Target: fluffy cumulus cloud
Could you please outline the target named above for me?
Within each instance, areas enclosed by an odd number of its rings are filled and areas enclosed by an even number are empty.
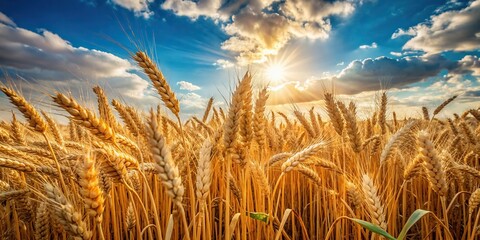
[[[39,94],[38,87],[52,86],[64,90],[75,92],[88,90],[91,86],[86,86],[85,82],[102,85],[109,89],[113,89],[116,93],[122,93],[123,97],[141,102],[148,90],[148,83],[135,73],[137,69],[133,64],[126,60],[107,52],[81,47],[76,47],[58,35],[47,30],[42,30],[35,32],[17,26],[12,22],[8,24],[0,23],[0,67],[13,78],[21,77],[29,83],[18,85],[24,90],[30,88],[33,94]],[[49,93],[53,90],[49,89]]]
[[[16,25],[10,18],[1,12],[0,13],[0,23],[1,23],[15,27]]]
[[[406,30],[398,29],[392,36],[392,38],[397,38],[405,35],[413,37],[407,41],[403,48],[406,49],[421,50],[431,54],[446,51],[468,51],[480,49],[480,0],[476,0],[471,2],[468,6],[460,10],[451,10],[443,12],[437,15],[432,16],[429,21],[425,23],[421,23]]]
[[[476,76],[479,72],[479,61],[477,56],[468,55],[458,61],[449,60],[439,55],[430,55],[419,57],[406,57],[395,59],[383,57],[353,61],[338,74],[334,76],[321,78],[312,78],[302,82],[290,82],[278,87],[279,90],[271,92],[270,104],[280,104],[306,102],[314,101],[323,99],[323,91],[333,91],[329,87],[334,83],[336,92],[340,94],[345,94],[349,95],[358,94],[362,92],[375,91],[382,89],[399,89],[404,88],[412,84],[426,80],[432,77],[436,77],[444,70],[448,71],[447,79],[460,77],[465,75]]]
[[[292,38],[324,39],[328,37],[331,30],[330,17],[335,16],[347,16],[355,10],[355,1],[331,1],[289,0],[285,1],[267,0],[243,0],[237,1],[215,0],[201,0],[197,1],[185,0],[167,0],[161,5],[163,9],[172,10],[176,15],[189,17],[194,20],[201,16],[213,19],[222,24],[224,32],[231,36],[221,45],[222,49],[229,51],[236,55],[237,62],[241,64],[248,64],[254,62],[264,62],[269,55],[276,55]]]
[[[358,48],[363,49],[372,49],[372,48],[374,49],[378,47],[377,43],[375,42],[371,43],[373,44],[367,45],[362,45]]]
[[[219,59],[212,65],[217,66],[217,69],[221,69],[230,68],[235,66],[235,64],[228,60],[223,59]]]
[[[191,93],[183,94],[179,94],[179,99],[181,107],[181,109],[190,112],[194,112],[205,108],[208,100],[200,95],[190,92]]]
[[[200,87],[189,82],[183,81],[181,81],[176,84],[179,85],[181,90],[185,90],[192,91],[200,90],[201,89]]]
[[[215,18],[221,17],[217,11],[221,5],[221,0],[206,0],[192,1],[186,0],[188,1],[178,0],[167,0],[160,6],[164,9],[169,9],[173,11],[176,15],[181,16],[186,16],[196,20],[200,16],[205,16]]]
[[[140,16],[145,18],[146,19],[150,18],[154,13],[150,10],[149,5],[149,4],[153,2],[155,0],[111,0],[112,3],[119,6],[132,11],[134,12],[136,16]]]
[[[456,68],[452,73],[457,74],[470,74],[474,76],[480,77],[480,61],[478,56],[466,55],[459,61]]]
[[[403,54],[400,52],[390,52],[390,54],[397,57],[401,57]]]

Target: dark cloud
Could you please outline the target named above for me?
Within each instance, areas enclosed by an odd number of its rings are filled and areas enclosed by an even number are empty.
[[[438,76],[442,70],[448,70],[451,75],[468,74],[472,74],[478,71],[478,57],[474,56],[466,56],[459,61],[455,61],[449,60],[440,55],[432,55],[421,57],[407,57],[396,59],[385,57],[381,57],[374,59],[357,60],[352,62],[337,75],[326,78],[311,79],[302,83],[298,82],[286,83],[282,90],[274,91],[271,95],[270,104],[275,104],[296,103],[314,101],[323,99],[323,91],[332,91],[332,82],[335,87],[335,92],[339,94],[346,94],[351,95],[369,91],[377,91],[383,89],[398,88],[402,88],[406,87],[410,84],[422,81],[432,77]]]
[[[451,72],[451,73],[458,74],[471,74],[475,76],[480,76],[480,61],[478,57],[478,56],[469,55],[465,55],[460,61],[459,60],[456,67]]]
[[[407,57],[398,59],[394,59],[386,57],[382,57],[374,59],[366,59],[362,61],[352,61],[336,78],[339,89],[342,93],[351,94],[367,91],[377,90],[381,88],[398,88],[413,83],[421,81],[429,77],[433,77],[439,74],[442,69],[451,69],[455,67],[455,63],[439,55],[426,57]]]
[[[464,93],[464,97],[480,97],[480,90],[475,90],[477,91],[468,91]]]

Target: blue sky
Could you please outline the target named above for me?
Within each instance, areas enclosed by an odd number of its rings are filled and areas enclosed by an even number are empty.
[[[0,1],[0,65],[4,76],[1,81],[12,83],[26,95],[43,107],[49,107],[45,97],[55,89],[66,90],[88,102],[91,87],[96,84],[104,86],[110,96],[146,108],[159,101],[145,76],[138,69],[130,58],[129,51],[137,51],[137,46],[152,54],[180,99],[183,114],[200,113],[208,98],[214,96],[219,106],[228,102],[228,97],[236,79],[248,69],[254,72],[256,87],[268,85],[272,88],[270,108],[295,106],[306,107],[318,104],[324,89],[333,81],[340,98],[354,100],[367,111],[371,109],[377,92],[388,89],[392,106],[402,112],[420,112],[418,105],[432,108],[454,94],[460,94],[459,100],[446,111],[459,111],[478,106],[480,67],[479,57],[480,34],[480,1],[391,1],[369,0],[329,1],[287,0],[283,1],[261,0],[224,1],[220,0],[183,1],[179,0],[41,0],[36,1],[18,0],[14,1]],[[1,99],[0,116],[10,112],[5,99]]]

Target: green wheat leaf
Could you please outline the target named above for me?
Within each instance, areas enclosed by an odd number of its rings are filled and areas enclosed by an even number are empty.
[[[351,220],[359,224],[365,228],[373,232],[383,236],[390,240],[396,240],[395,238],[385,231],[385,230],[378,226],[369,222],[364,221],[359,219],[352,218],[348,218]]]

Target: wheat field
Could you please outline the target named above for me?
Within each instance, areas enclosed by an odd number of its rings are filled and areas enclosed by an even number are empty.
[[[0,123],[0,231],[2,239],[301,239],[480,239],[480,170],[480,111],[476,109],[440,118],[439,114],[446,105],[455,100],[453,96],[435,109],[422,108],[423,116],[397,119],[394,108],[389,108],[387,92],[380,93],[376,110],[363,120],[357,116],[355,103],[339,101],[333,93],[324,93],[324,104],[308,111],[274,112],[266,110],[269,94],[268,89],[252,89],[254,77],[248,72],[238,81],[226,109],[215,107],[211,98],[203,115],[181,120],[179,102],[162,73],[148,55],[140,51],[132,56],[148,77],[161,98],[157,108],[144,112],[115,99],[109,99],[101,87],[91,86],[98,99],[97,109],[88,109],[67,93],[50,92],[51,105],[68,115],[68,124],[60,124],[51,114],[38,110],[12,87],[2,86],[2,91],[16,109],[11,121]],[[328,119],[320,117],[319,108],[328,113]]]

